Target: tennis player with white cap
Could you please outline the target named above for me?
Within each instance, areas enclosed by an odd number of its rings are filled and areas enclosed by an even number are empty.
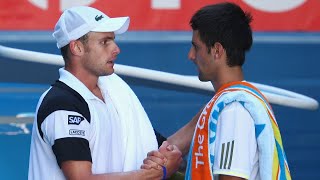
[[[68,9],[62,14],[55,27],[53,35],[57,42],[57,46],[60,50],[65,62],[65,66],[59,70],[60,77],[40,98],[36,111],[36,116],[33,125],[29,166],[29,180],[43,179],[47,180],[76,179],[160,179],[166,178],[168,172],[175,172],[181,161],[181,153],[176,145],[168,145],[168,151],[163,151],[164,159],[157,163],[166,165],[158,168],[140,169],[144,159],[150,151],[158,149],[157,138],[149,120],[140,102],[127,84],[114,73],[114,63],[120,50],[115,41],[115,34],[120,34],[126,32],[130,21],[129,17],[110,18],[102,12],[94,8],[81,6]],[[175,142],[182,142],[182,138],[176,137],[180,140]]]

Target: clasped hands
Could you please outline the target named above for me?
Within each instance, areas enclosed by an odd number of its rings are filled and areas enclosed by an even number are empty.
[[[177,171],[183,159],[182,158],[182,154],[178,147],[174,145],[171,145],[166,141],[165,140],[158,150],[156,150],[149,152],[143,162],[145,164],[141,165],[141,169],[147,169],[145,170],[152,169],[156,169],[161,171],[163,176],[165,172],[165,177],[162,178],[164,179],[170,177],[171,175]],[[165,167],[165,170],[162,168]]]

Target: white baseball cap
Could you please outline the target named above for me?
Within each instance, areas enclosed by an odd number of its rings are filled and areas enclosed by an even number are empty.
[[[53,36],[57,42],[57,47],[60,48],[70,43],[70,41],[79,39],[81,37],[91,31],[96,32],[113,32],[116,34],[120,34],[126,32],[129,26],[130,21],[130,17],[121,17],[111,18],[102,12],[94,8],[85,6],[80,6],[76,7],[73,7],[64,11],[55,26]]]

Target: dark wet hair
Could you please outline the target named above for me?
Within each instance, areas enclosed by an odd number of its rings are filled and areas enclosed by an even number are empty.
[[[192,17],[190,21],[190,24],[193,30],[198,30],[200,38],[200,40],[206,44],[209,53],[212,46],[218,41],[223,46],[226,51],[227,55],[227,63],[230,67],[235,66],[243,66],[245,59],[245,52],[251,48],[252,44],[252,30],[250,26],[252,19],[251,14],[242,10],[239,6],[233,3],[226,3],[222,3],[211,5],[206,6],[197,11]]]

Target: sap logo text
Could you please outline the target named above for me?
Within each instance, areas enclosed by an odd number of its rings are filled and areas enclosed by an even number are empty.
[[[74,125],[78,125],[85,119],[83,117],[74,115],[68,115],[68,123],[70,126],[70,124]]]
[[[85,136],[85,131],[84,130],[70,129],[69,131],[69,135],[74,135]]]

